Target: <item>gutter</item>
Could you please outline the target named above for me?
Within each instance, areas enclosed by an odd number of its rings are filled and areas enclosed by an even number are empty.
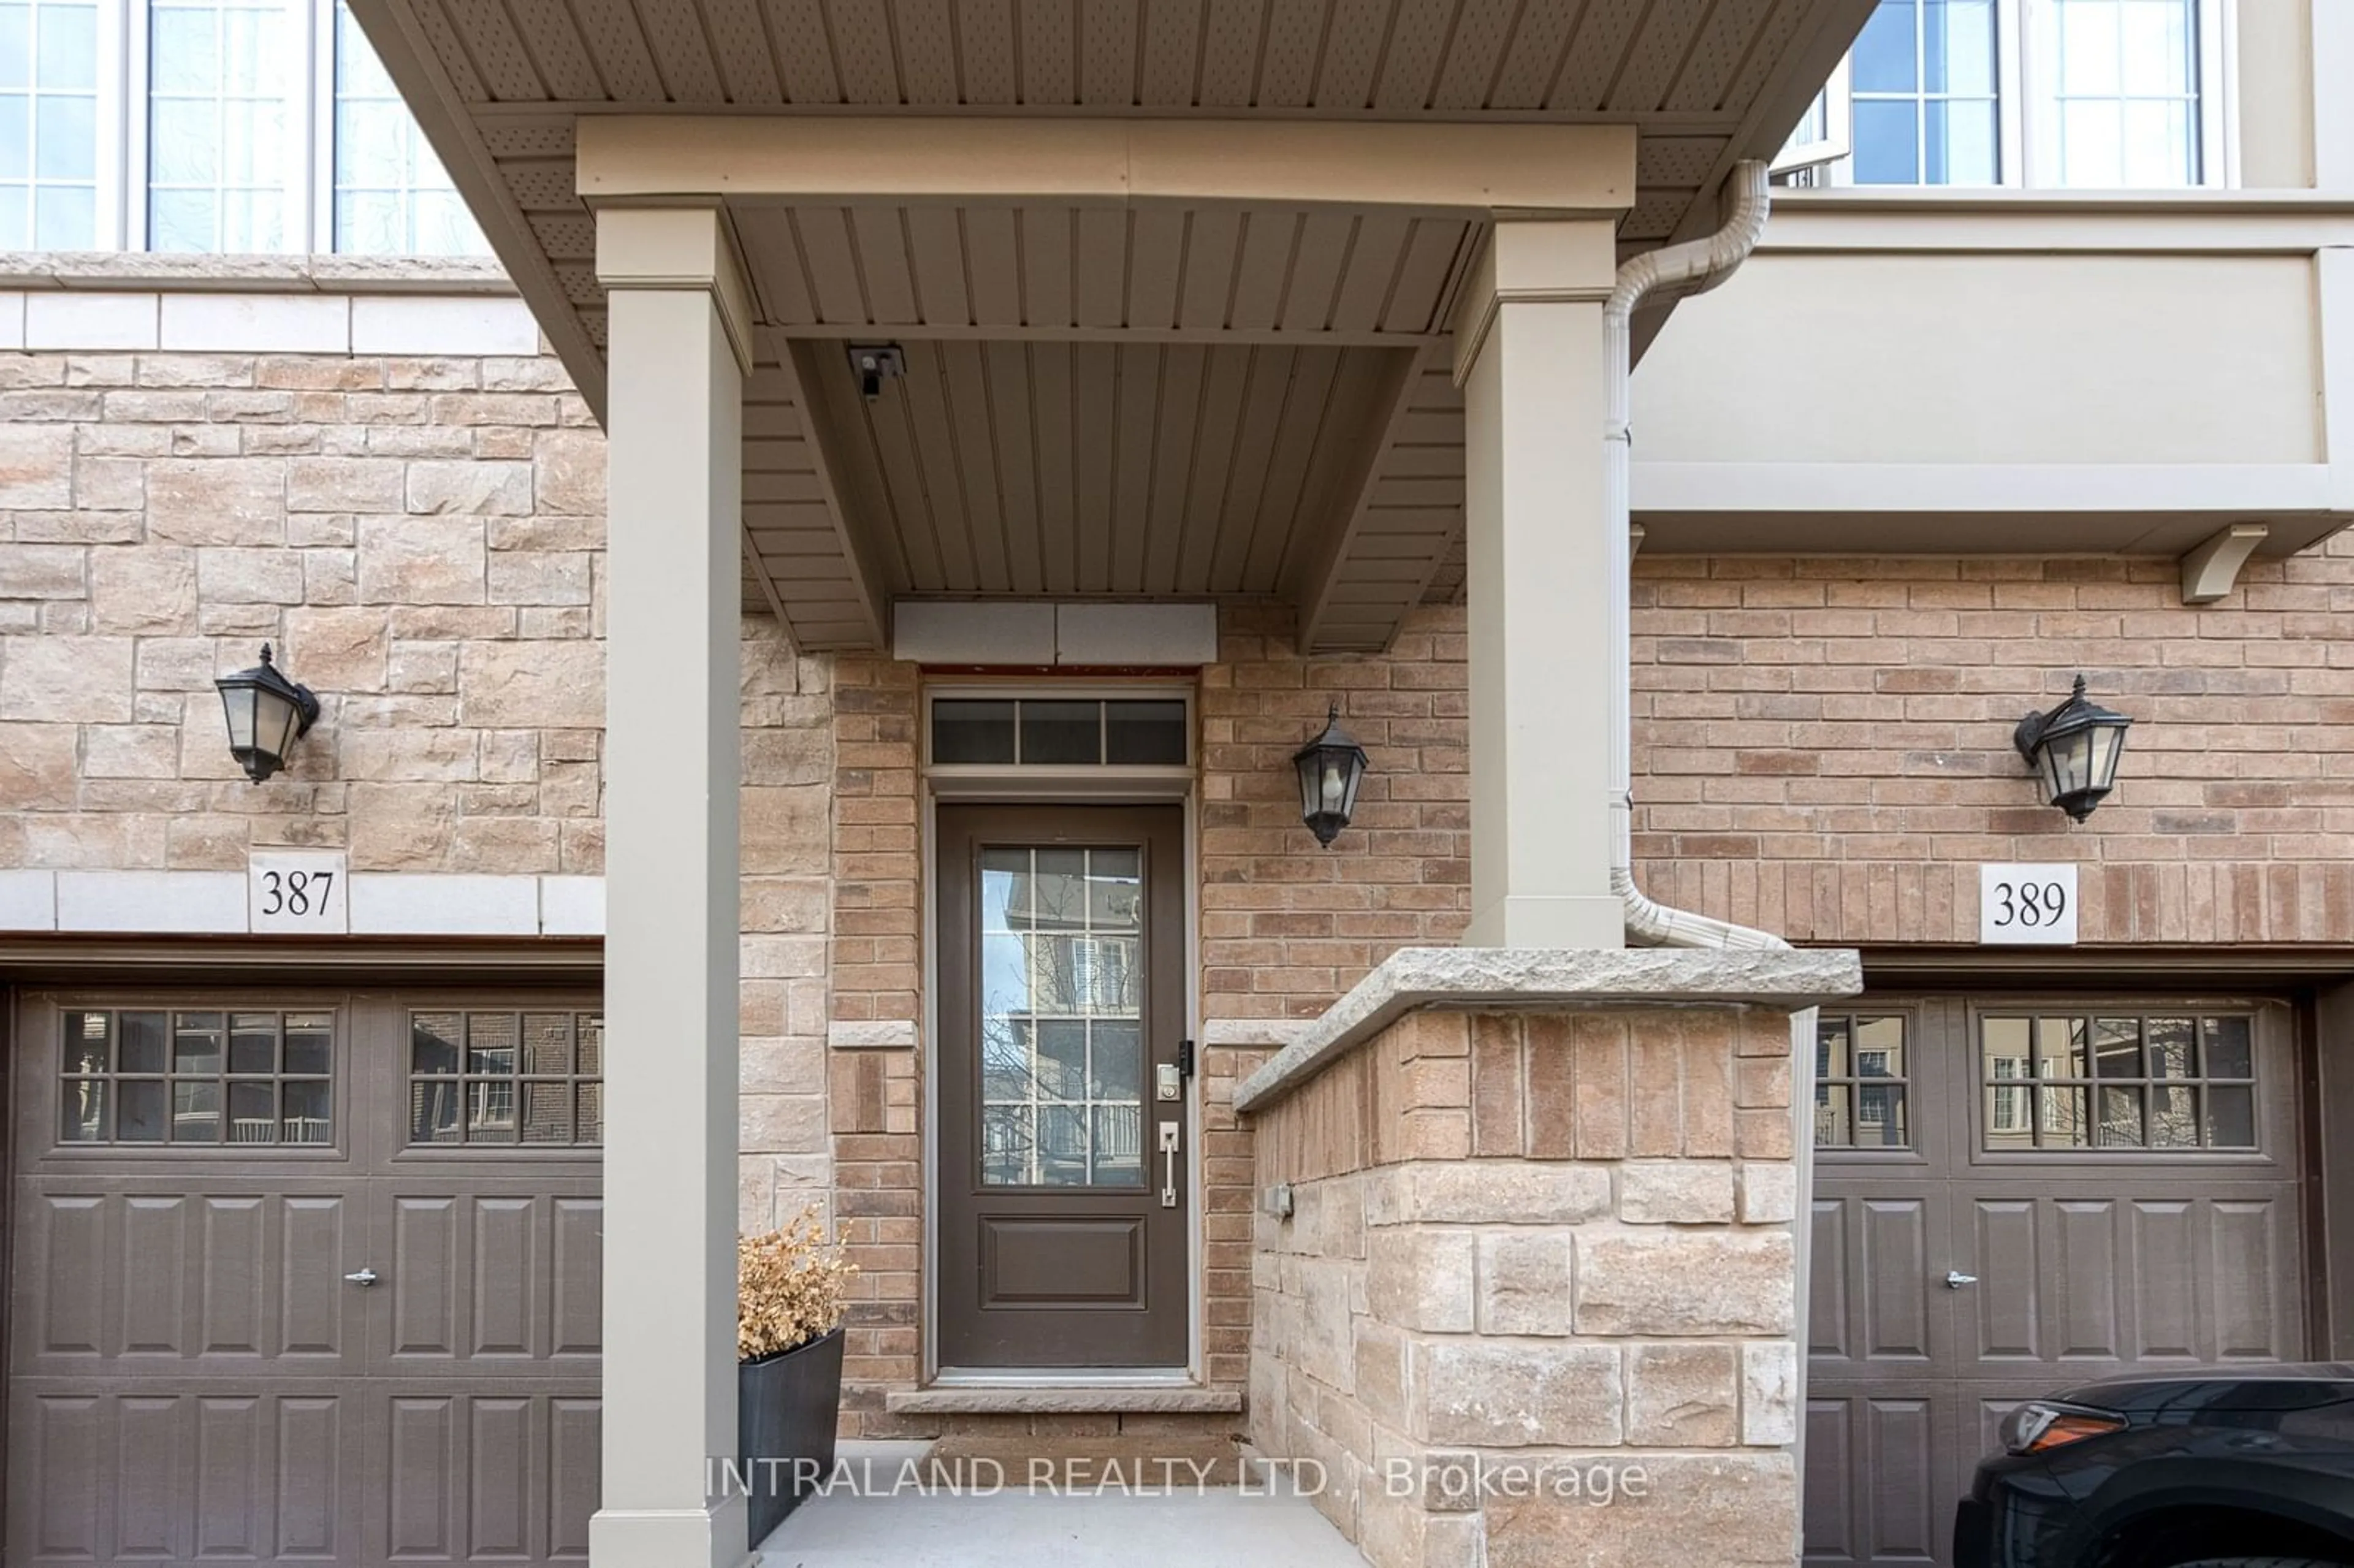
[[[1612,587],[1607,599],[1611,637],[1609,808],[1613,816],[1611,887],[1624,904],[1626,938],[1634,945],[1692,948],[1781,949],[1790,945],[1776,934],[1659,905],[1642,892],[1634,878],[1631,844],[1630,460],[1631,320],[1644,302],[1662,303],[1703,292],[1727,280],[1759,242],[1769,209],[1767,164],[1749,159],[1736,164],[1725,185],[1731,210],[1723,227],[1707,237],[1642,254],[1621,265],[1605,308],[1606,384],[1604,517]]]

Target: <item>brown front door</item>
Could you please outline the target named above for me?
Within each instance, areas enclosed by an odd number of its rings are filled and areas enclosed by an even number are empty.
[[[2293,1038],[2289,1009],[2278,1002],[2145,998],[1927,998],[1822,1015],[1818,1054],[1807,1442],[1806,1562],[1867,1564],[1947,1563],[1956,1505],[2008,1412],[2025,1400],[2126,1372],[2298,1360],[2304,1353]]]
[[[1182,815],[1177,807],[945,807],[939,814],[939,1364],[944,1368],[1182,1366],[1187,1359],[1186,1223],[1191,1187],[1183,1093],[1175,1077],[1184,1015]]]
[[[599,1485],[601,1022],[594,998],[439,991],[408,994],[277,991],[90,992],[25,998],[16,1053],[6,1562],[18,1565],[295,1560],[355,1568],[399,1563],[582,1561]]]

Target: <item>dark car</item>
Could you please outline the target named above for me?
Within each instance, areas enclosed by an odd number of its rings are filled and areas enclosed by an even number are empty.
[[[2003,1451],[1983,1460],[1956,1517],[1954,1556],[1958,1568],[2354,1568],[2354,1363],[2138,1376],[2089,1384],[2019,1407],[2002,1425]]]

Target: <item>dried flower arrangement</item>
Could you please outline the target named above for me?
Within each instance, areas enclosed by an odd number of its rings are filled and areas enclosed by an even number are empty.
[[[813,1206],[784,1228],[762,1234],[739,1236],[738,1361],[748,1362],[792,1350],[821,1338],[841,1323],[848,1283],[858,1270],[844,1256],[841,1239],[828,1239]]]

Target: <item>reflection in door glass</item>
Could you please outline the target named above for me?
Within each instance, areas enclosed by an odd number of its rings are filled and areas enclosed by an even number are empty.
[[[989,849],[981,854],[981,1178],[987,1186],[1136,1186],[1142,1183],[1143,987],[1140,854],[1135,849]]]

